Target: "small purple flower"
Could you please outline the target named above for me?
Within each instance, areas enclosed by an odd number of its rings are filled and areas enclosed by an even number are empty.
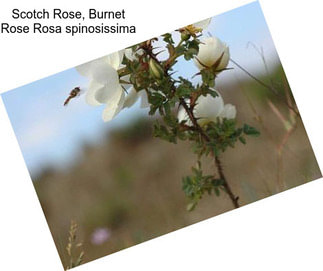
[[[106,242],[110,238],[111,234],[110,230],[107,228],[96,228],[93,232],[91,236],[91,243],[95,245],[100,245]]]

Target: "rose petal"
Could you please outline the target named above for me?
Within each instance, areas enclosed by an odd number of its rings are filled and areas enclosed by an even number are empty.
[[[224,52],[223,56],[220,63],[217,67],[217,70],[221,70],[225,69],[228,65],[230,57],[229,48],[229,47],[225,45]]]
[[[145,90],[141,90],[139,93],[139,95],[141,98],[141,103],[140,107],[143,108],[151,107],[150,106],[150,104],[148,100],[148,96],[146,91]]]
[[[220,63],[221,69],[225,68],[228,63],[229,59],[229,50],[225,43],[222,42],[222,41],[215,37],[210,37],[201,41],[201,43],[199,46],[199,52],[194,60],[196,65],[197,65],[200,70],[204,69],[206,65],[206,67],[210,67],[221,57],[222,53],[223,55],[222,59]],[[219,66],[218,70],[220,70]]]
[[[105,122],[109,121],[115,117],[121,110],[123,107],[123,106],[125,99],[125,94],[121,86],[120,87],[116,92],[114,96],[110,97],[106,104],[106,108],[104,109],[102,117]]]
[[[116,93],[121,91],[122,93],[123,91],[123,90],[120,84],[116,84],[114,85],[110,84],[106,84],[103,88],[98,89],[95,94],[95,98],[99,103],[104,104],[117,95]]]
[[[92,63],[91,71],[91,75],[92,79],[103,85],[108,84],[112,86],[110,87],[116,87],[119,83],[119,79],[118,72],[111,66],[106,62],[104,61],[98,61]]]
[[[78,73],[82,74],[81,75],[89,78],[91,75],[91,68],[92,62],[88,62],[86,63],[85,63],[76,67],[75,67]]]
[[[115,52],[106,56],[105,59],[106,62],[115,69],[117,70],[119,67],[121,65],[125,50],[121,50],[117,52]]]
[[[104,59],[104,57],[102,57],[97,59],[96,59],[83,64],[76,67],[76,69],[81,75],[89,78],[92,79],[93,69],[96,65],[102,65],[104,63],[108,64]]]
[[[139,96],[137,92],[134,88],[131,87],[129,93],[128,91],[128,95],[126,95],[124,104],[123,105],[124,109],[125,107],[129,108],[130,107],[138,100]]]
[[[220,113],[219,117],[229,119],[234,119],[236,116],[236,107],[234,105],[230,104],[226,104],[223,109],[224,110]]]
[[[204,125],[210,121],[212,121],[216,122],[220,114],[223,110],[224,106],[224,104],[223,100],[221,96],[214,97],[209,94],[206,96],[201,96],[198,98],[194,113],[197,118],[198,118],[198,122],[200,125]]]
[[[100,84],[95,81],[91,80],[88,89],[86,92],[86,94],[85,99],[88,104],[92,106],[97,106],[102,104],[98,101],[97,100],[95,96],[98,91],[102,91],[104,89],[104,85]]]

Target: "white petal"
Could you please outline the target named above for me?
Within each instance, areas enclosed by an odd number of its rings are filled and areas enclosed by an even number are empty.
[[[193,24],[194,27],[199,28],[203,30],[205,30],[209,25],[211,21],[211,18],[208,18],[206,19]]]
[[[210,121],[212,121],[216,122],[217,118],[223,110],[224,106],[224,104],[223,100],[221,96],[214,97],[209,94],[206,96],[200,96],[197,101],[197,105],[195,107],[194,113],[197,118],[198,118],[198,122],[200,125],[204,125]]]
[[[199,52],[196,57],[195,62],[199,69],[204,69],[205,67],[203,66],[210,67],[211,67],[221,56],[224,52],[221,63],[221,69],[225,68],[228,63],[229,59],[229,50],[225,43],[224,43],[219,39],[215,37],[210,37],[205,39],[204,39],[200,45],[199,46]]]
[[[101,84],[108,84],[112,86],[112,87],[118,85],[119,83],[119,79],[118,72],[111,66],[106,62],[102,61],[93,62],[93,63],[91,67],[91,78]]]
[[[143,108],[151,107],[150,106],[150,104],[148,100],[148,96],[146,91],[145,90],[141,90],[139,93],[139,94],[141,98],[141,103],[140,107]]]
[[[76,67],[75,67],[78,73],[80,73],[80,75],[90,78],[91,76],[91,70],[92,62],[88,62],[86,63],[85,63]]]
[[[105,122],[109,121],[115,117],[121,110],[123,107],[125,100],[125,93],[122,88],[121,85],[119,91],[116,92],[114,96],[109,99],[106,104],[106,108],[104,109],[102,117]]]
[[[104,85],[100,84],[95,81],[92,80],[89,85],[87,92],[86,90],[86,94],[85,98],[86,102],[90,105],[95,106],[101,105],[101,104],[95,97],[96,92],[98,91],[102,91],[103,88],[104,90]]]
[[[236,116],[236,107],[234,105],[230,104],[226,104],[223,109],[223,110],[220,115],[220,117],[228,119],[234,119]]]
[[[123,105],[124,109],[125,107],[129,108],[130,107],[138,100],[139,96],[136,90],[132,87],[131,87],[129,92],[128,93],[125,98],[125,101]]]
[[[116,70],[120,67],[124,54],[124,49],[120,51],[116,52],[106,56],[93,60],[83,64],[76,67],[76,70],[83,76],[90,78],[92,78],[93,72],[94,69],[96,72],[98,67],[102,68],[103,67],[110,66]]]
[[[104,57],[103,57],[96,59],[83,64],[76,67],[76,69],[81,75],[89,78],[92,79],[93,70],[97,65],[102,66],[100,65],[105,65],[109,64],[105,61]]]
[[[230,57],[229,48],[229,47],[225,45],[224,53],[220,63],[219,64],[217,68],[217,70],[222,70],[226,68],[229,62]]]
[[[104,85],[104,87],[97,90],[95,94],[95,98],[98,102],[102,104],[106,103],[111,99],[116,96],[118,92],[124,92],[120,84],[116,85],[112,85],[106,84],[108,85]]]
[[[115,69],[117,70],[119,67],[121,65],[125,50],[121,50],[117,52],[115,52],[106,56],[105,59],[106,62]]]

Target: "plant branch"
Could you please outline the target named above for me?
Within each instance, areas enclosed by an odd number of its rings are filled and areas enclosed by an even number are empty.
[[[215,156],[215,164],[218,170],[220,177],[223,181],[223,187],[225,191],[229,196],[235,208],[239,208],[240,207],[239,204],[238,199],[239,201],[239,197],[234,195],[231,189],[231,188],[226,180],[226,179],[224,175],[222,166],[221,162],[217,156]]]
[[[239,197],[238,197],[234,195],[230,186],[225,177],[220,159],[219,158],[215,153],[213,153],[214,157],[215,164],[219,175],[223,182],[222,186],[223,186],[224,190],[228,195],[235,209],[240,207],[238,201]],[[193,110],[194,106],[190,105],[190,106],[185,102],[184,98],[180,98],[179,101],[180,101],[180,105],[184,108],[192,123],[195,130],[198,131],[201,137],[204,142],[211,142],[211,139],[209,137],[198,123],[196,118],[194,115]],[[144,43],[141,47],[146,53],[149,57],[153,58],[160,66],[164,68],[164,74],[165,76],[169,76],[168,71],[168,67],[163,66],[152,51],[153,47],[151,45],[151,41],[147,41],[149,42]],[[176,92],[176,88],[174,84],[176,82],[173,82],[173,88],[172,92],[174,93]]]
[[[223,186],[225,192],[227,193],[235,208],[239,208],[240,206],[238,201],[239,199],[240,198],[234,195],[230,186],[224,174],[221,162],[218,156],[214,153],[213,152],[215,164],[219,175],[223,182],[222,186]],[[204,131],[198,123],[197,120],[194,115],[191,108],[189,107],[183,98],[180,98],[180,103],[183,108],[184,108],[192,123],[195,128],[200,134],[203,140],[207,142],[211,141],[209,137]]]

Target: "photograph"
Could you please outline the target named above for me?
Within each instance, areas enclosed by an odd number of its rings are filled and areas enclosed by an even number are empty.
[[[322,176],[297,106],[259,3],[254,2],[186,26],[175,25],[169,32],[116,51],[50,76],[1,94],[9,118],[63,266],[66,270],[111,254],[196,223],[323,177]]]

